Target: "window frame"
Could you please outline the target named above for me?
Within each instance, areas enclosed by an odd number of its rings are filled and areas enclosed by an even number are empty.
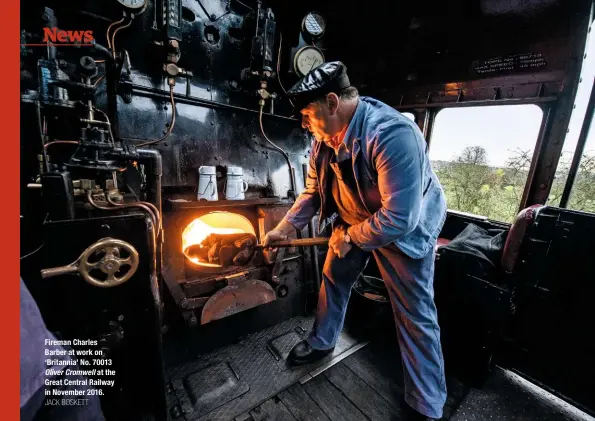
[[[517,213],[529,206],[527,203],[529,193],[534,183],[538,160],[542,156],[545,149],[544,140],[549,132],[549,126],[551,111],[555,108],[556,102],[551,103],[537,102],[533,100],[500,103],[496,100],[487,102],[477,103],[472,102],[440,107],[429,107],[425,109],[426,114],[423,123],[422,128],[428,148],[428,154],[432,145],[432,137],[435,126],[436,117],[442,111],[447,109],[491,107],[496,106],[503,107],[513,105],[534,105],[540,108],[542,112],[542,117],[538,134],[535,144],[533,148],[533,152],[524,187]],[[504,221],[494,220],[499,223],[510,224]],[[550,190],[553,183],[553,177],[550,181]],[[461,212],[462,211],[447,209],[451,211]],[[486,216],[476,215],[483,218]]]

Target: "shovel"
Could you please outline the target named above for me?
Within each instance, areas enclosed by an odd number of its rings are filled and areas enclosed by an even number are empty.
[[[219,235],[211,237],[208,242],[189,246],[184,250],[184,254],[191,258],[197,258],[201,261],[218,264],[223,267],[246,265],[253,259],[258,249],[271,249],[293,247],[301,247],[324,246],[328,245],[329,238],[323,237],[289,240],[285,240],[273,242],[266,246],[256,243],[256,236],[249,234],[232,234],[230,235]]]

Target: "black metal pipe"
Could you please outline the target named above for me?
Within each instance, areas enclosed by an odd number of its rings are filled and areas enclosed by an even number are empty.
[[[115,60],[114,59],[110,51],[104,46],[94,41],[93,42],[91,48],[102,55],[106,58],[106,62],[112,62]],[[75,43],[74,48],[78,48],[76,49],[83,47],[80,45],[76,44]],[[85,48],[89,48],[87,47],[85,46]]]
[[[104,46],[96,42],[93,43],[93,48],[98,52],[103,54],[107,60],[112,61],[113,61],[113,57],[110,51]]]
[[[582,157],[592,123],[595,112],[595,82],[592,86],[591,92],[585,115],[577,143],[575,152],[563,193],[560,202],[559,207],[563,208],[567,207],[575,180],[579,170]]]
[[[177,103],[182,103],[213,108],[227,109],[236,111],[249,112],[258,114],[259,110],[251,109],[232,105],[210,100],[203,99],[174,93],[174,97]],[[148,87],[136,84],[132,84],[132,91],[134,94],[163,99],[170,99],[169,93],[157,88]],[[263,112],[263,115],[290,121],[300,122],[296,119],[275,114],[272,114]]]
[[[144,149],[140,148],[136,149],[141,161],[146,160],[151,162],[151,171],[153,175],[153,180],[149,188],[150,196],[148,200],[153,202],[158,209],[159,217],[159,221],[163,221],[162,206],[162,184],[163,166],[162,157],[159,151],[152,149]],[[163,266],[163,251],[164,233],[162,227],[154,227],[157,231],[155,253],[156,267],[156,271],[161,302],[163,303],[163,298],[164,288],[161,274]]]
[[[153,180],[149,190],[151,194],[149,201],[154,203],[159,211],[160,217],[162,214],[162,188],[161,183],[163,172],[163,168],[162,157],[159,151],[152,149],[142,149],[137,149],[137,151],[141,160],[147,160],[151,161],[152,166],[151,170],[153,175]]]
[[[314,245],[311,249],[312,261],[313,264],[314,278],[316,282],[316,292],[320,291],[321,283],[321,273],[318,258],[318,247]],[[310,238],[315,238],[315,232],[314,225],[311,219],[308,224],[308,234]],[[306,187],[308,166],[307,164],[302,164],[303,179],[304,183],[304,187]]]

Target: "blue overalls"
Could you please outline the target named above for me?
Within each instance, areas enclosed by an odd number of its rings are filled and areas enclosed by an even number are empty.
[[[391,299],[404,371],[405,387],[405,401],[417,411],[429,417],[441,418],[446,396],[444,367],[436,309],[433,298],[434,246],[446,216],[446,203],[442,188],[430,165],[425,141],[419,129],[415,124],[389,106],[369,97],[360,97],[356,111],[348,127],[344,140],[345,148],[349,150],[354,182],[352,195],[362,207],[355,214],[367,214],[367,218],[355,224],[351,221],[350,235],[355,246],[342,260],[329,249],[323,270],[323,284],[320,291],[315,324],[308,341],[314,349],[328,349],[333,347],[343,326],[344,318],[352,287],[364,268],[371,253],[375,258]],[[286,216],[286,220],[301,230],[320,209],[321,226],[337,208],[332,195],[333,159],[334,151],[323,143],[314,143],[311,154],[306,188]]]

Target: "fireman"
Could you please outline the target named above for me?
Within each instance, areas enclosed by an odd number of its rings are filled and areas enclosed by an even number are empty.
[[[307,340],[296,344],[288,358],[292,364],[306,364],[321,358],[332,352],[342,328],[352,287],[364,269],[370,256],[374,257],[389,293],[394,314],[405,379],[405,399],[412,419],[436,419],[441,418],[446,397],[444,366],[433,288],[435,243],[446,216],[446,203],[443,190],[431,167],[423,135],[413,122],[389,106],[373,98],[360,96],[356,88],[351,86],[344,64],[338,61],[326,63],[312,70],[288,91],[297,111],[301,113],[302,126],[310,131],[316,140],[312,147],[305,189],[280,223],[266,235],[265,244],[287,238],[288,233],[303,229],[319,209],[321,223],[333,222],[333,230],[325,263],[314,327]]]

